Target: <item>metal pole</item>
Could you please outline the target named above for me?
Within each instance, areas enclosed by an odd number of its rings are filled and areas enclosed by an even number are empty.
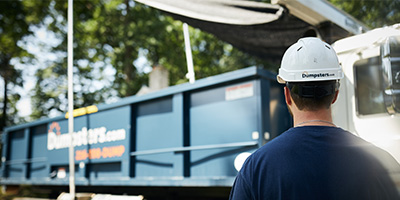
[[[68,123],[70,139],[69,152],[69,184],[70,194],[75,200],[75,162],[74,157],[73,136],[74,126],[73,109],[74,105],[73,98],[73,0],[68,0],[68,113],[69,111]]]
[[[185,46],[186,58],[187,62],[188,72],[186,75],[186,76],[189,80],[190,83],[194,83],[195,81],[195,75],[193,66],[193,62],[191,49],[189,33],[188,26],[186,23],[183,23],[183,27]]]

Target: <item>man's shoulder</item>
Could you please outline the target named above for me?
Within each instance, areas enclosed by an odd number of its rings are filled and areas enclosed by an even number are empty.
[[[285,153],[295,146],[297,138],[299,136],[296,130],[290,129],[280,135],[270,141],[269,141],[264,145],[261,147],[251,155],[253,161],[254,160],[263,159],[263,160],[268,159],[273,155],[278,156]]]
[[[328,143],[332,140],[346,140],[345,137],[352,137],[352,134],[340,128],[332,127],[313,127],[297,127],[291,128],[284,132],[280,135],[265,144],[252,154],[252,160],[256,161],[259,159],[265,160],[272,159],[285,159],[285,157],[292,155],[294,151],[300,151],[304,150],[304,147],[316,149]],[[317,144],[318,142],[319,146]]]

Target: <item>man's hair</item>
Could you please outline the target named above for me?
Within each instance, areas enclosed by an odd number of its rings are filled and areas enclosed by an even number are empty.
[[[287,88],[288,87],[293,100],[299,110],[310,111],[316,111],[322,109],[329,109],[335,96],[335,92],[336,92],[339,86],[338,82],[335,80],[333,81],[326,81],[304,82],[294,82],[287,84]]]

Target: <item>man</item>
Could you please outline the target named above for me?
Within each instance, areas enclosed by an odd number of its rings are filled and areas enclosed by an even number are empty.
[[[240,200],[267,199],[275,200],[280,199],[316,199],[320,200],[333,199],[400,199],[399,195],[386,167],[391,168],[391,172],[399,170],[398,164],[389,154],[352,134],[336,126],[332,121],[331,106],[338,98],[339,80],[344,77],[335,52],[332,47],[319,39],[310,37],[301,39],[289,48],[284,54],[277,79],[279,83],[286,84],[284,89],[285,99],[294,121],[294,127],[285,132],[256,151],[248,158],[238,174],[231,192],[230,199]]]

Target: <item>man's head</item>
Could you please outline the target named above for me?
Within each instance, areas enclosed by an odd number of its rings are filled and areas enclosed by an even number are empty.
[[[283,57],[277,78],[278,82],[286,85],[291,97],[299,110],[310,111],[316,111],[322,109],[328,109],[332,103],[336,99],[339,86],[339,80],[344,77],[336,54],[336,53],[330,45],[317,38],[308,37],[300,39],[299,41],[288,48]]]
[[[334,80],[332,81],[325,81],[311,82],[297,83],[299,82],[291,83],[287,83],[286,85],[290,92],[290,95],[299,110],[310,111],[315,111],[323,109],[329,109],[330,106],[334,101],[336,97],[339,86],[339,82]]]

